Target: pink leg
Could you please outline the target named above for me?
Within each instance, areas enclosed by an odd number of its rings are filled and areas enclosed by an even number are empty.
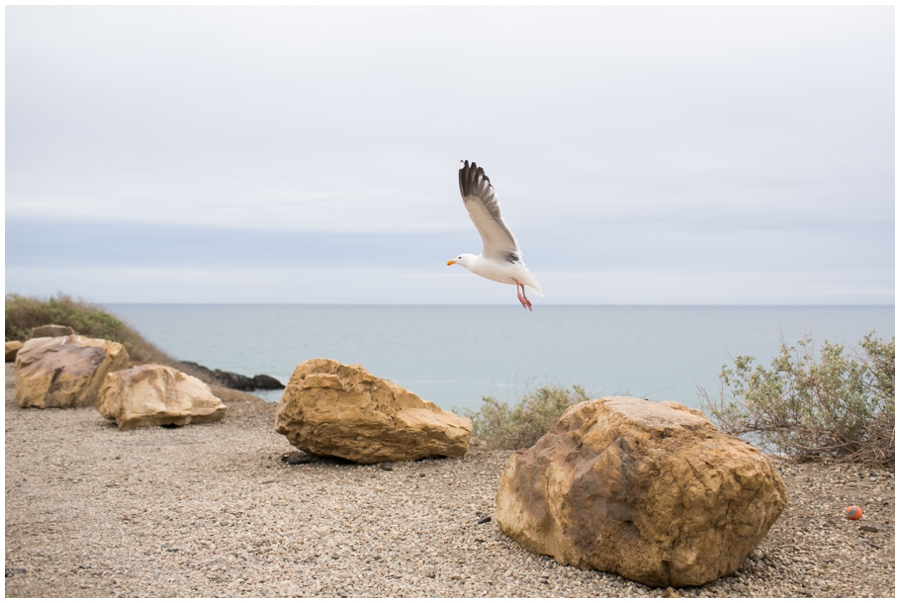
[[[532,305],[525,295],[525,287],[521,284],[516,281],[517,291],[517,295],[518,299],[522,305],[530,311],[532,311]]]

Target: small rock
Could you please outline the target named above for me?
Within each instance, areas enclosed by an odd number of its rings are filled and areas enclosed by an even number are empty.
[[[663,595],[663,597],[668,598],[681,598],[681,595],[680,595],[675,591],[673,587],[669,586],[665,591]]]
[[[314,457],[300,452],[293,452],[282,455],[281,461],[290,465],[308,464],[314,461]]]
[[[13,362],[19,350],[23,347],[23,343],[19,341],[6,341],[5,344],[5,362]]]
[[[859,531],[866,532],[875,533],[879,531],[877,527],[869,525],[863,525],[859,527]]]
[[[382,462],[384,463],[379,463],[379,468],[383,471],[393,471],[393,464],[388,462]]]

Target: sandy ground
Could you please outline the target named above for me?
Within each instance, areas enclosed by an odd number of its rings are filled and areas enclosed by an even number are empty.
[[[527,553],[500,532],[491,517],[499,477],[509,453],[474,449],[464,458],[364,466],[319,460],[291,465],[300,455],[273,429],[275,405],[232,390],[216,390],[229,407],[223,422],[172,429],[146,428],[122,432],[92,409],[64,410],[21,409],[15,404],[11,364],[6,364],[6,597],[368,596],[517,597],[680,596],[894,597],[894,472],[844,465],[778,465],[787,486],[789,504],[762,544],[749,556],[738,572],[699,588],[656,589],[609,574],[561,566],[548,557]],[[858,522],[842,518],[848,504],[862,505],[866,515]]]

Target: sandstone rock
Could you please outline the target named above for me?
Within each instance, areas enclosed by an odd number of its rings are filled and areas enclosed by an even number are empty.
[[[358,365],[344,365],[333,360],[312,359],[297,366],[276,409],[275,431],[285,435],[293,446],[311,454],[338,457],[366,464],[441,456],[460,457],[466,453],[472,426],[470,420],[442,410],[438,406],[391,382],[375,377]]]
[[[31,338],[54,337],[61,337],[74,334],[74,329],[70,326],[50,324],[38,327],[32,328]]]
[[[27,340],[17,354],[15,362],[15,382],[17,403],[22,407],[63,408],[90,406],[96,402],[97,394],[107,373],[126,367],[130,359],[126,350],[120,343],[74,335],[62,337],[46,337]]]
[[[10,362],[14,361],[18,351],[23,347],[22,342],[18,341],[6,341],[5,344],[5,361]]]
[[[501,530],[529,551],[553,556],[559,563],[617,574],[656,587],[700,585],[737,570],[746,556],[760,543],[787,503],[784,484],[769,459],[755,448],[718,430],[702,413],[671,401],[655,402],[626,397],[610,397],[582,402],[567,410],[555,427],[531,448],[517,451],[506,464],[496,498],[496,518]]]
[[[183,425],[221,420],[227,408],[212,392],[209,386],[198,379],[169,367],[158,365],[142,365],[133,368],[108,374],[104,381],[95,407],[102,416],[115,421],[120,429],[159,425]]]

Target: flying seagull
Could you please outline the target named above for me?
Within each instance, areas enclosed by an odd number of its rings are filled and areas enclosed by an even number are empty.
[[[475,274],[494,281],[516,285],[518,298],[522,306],[532,311],[532,305],[525,295],[525,285],[534,290],[539,296],[544,297],[539,284],[526,267],[522,259],[522,254],[515,236],[502,219],[498,196],[482,168],[467,161],[460,161],[459,174],[459,185],[464,204],[483,241],[483,252],[478,255],[464,253],[452,260],[448,261],[447,265],[460,264]]]

